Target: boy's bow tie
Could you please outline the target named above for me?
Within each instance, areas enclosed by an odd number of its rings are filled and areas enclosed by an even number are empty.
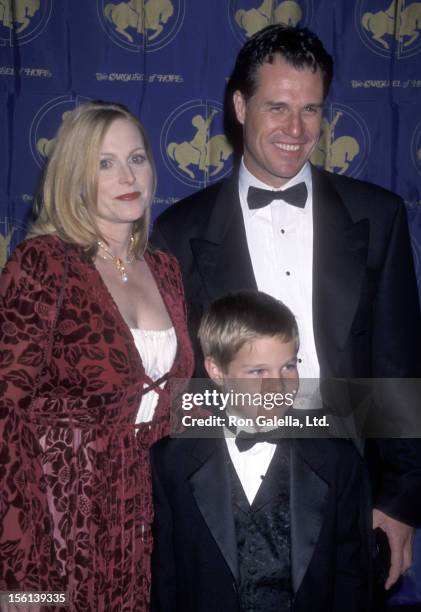
[[[250,449],[257,443],[263,442],[267,442],[275,444],[279,442],[279,429],[271,429],[273,430],[254,432],[252,433],[244,431],[243,430],[238,433],[235,439],[235,443],[239,451],[242,452],[246,451]]]

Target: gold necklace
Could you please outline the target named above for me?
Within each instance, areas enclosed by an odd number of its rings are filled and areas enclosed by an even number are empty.
[[[131,264],[135,261],[135,257],[132,251],[134,242],[134,238],[132,234],[130,237],[130,243],[127,255],[125,259],[115,256],[108,248],[103,241],[99,240],[97,242],[99,248],[102,249],[107,256],[97,253],[102,259],[113,262],[118,272],[120,273],[122,282],[128,282],[128,275],[126,269],[126,264]]]

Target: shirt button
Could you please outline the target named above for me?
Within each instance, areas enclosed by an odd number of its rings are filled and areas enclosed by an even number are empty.
[[[254,553],[256,549],[257,548],[253,545],[250,545],[249,547],[249,551],[250,553]]]
[[[281,234],[285,234],[285,230],[283,229],[281,229],[280,232]]]
[[[253,576],[254,575],[256,574],[257,570],[255,567],[252,567],[248,568],[248,573]]]
[[[290,272],[288,271],[286,271],[286,275],[289,276],[290,276]]]
[[[297,361],[299,361],[297,362],[301,364],[302,363],[302,359],[300,358],[299,357]]]

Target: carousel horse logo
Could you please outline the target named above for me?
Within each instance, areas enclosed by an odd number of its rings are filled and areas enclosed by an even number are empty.
[[[312,0],[303,1],[285,0],[281,1],[277,0],[264,0],[259,3],[241,1],[241,8],[238,8],[238,0],[230,0],[230,19],[231,25],[237,36],[242,41],[246,38],[248,38],[266,26],[272,24],[282,24],[296,26],[299,24],[304,25],[310,21],[310,3]]]
[[[81,103],[89,99],[80,96],[74,97],[69,95],[55,98],[49,101],[39,109],[31,123],[29,134],[29,147],[35,162],[41,168],[44,166],[45,162],[52,152],[55,142],[55,135],[62,121],[68,113]]]
[[[380,10],[375,10],[371,7],[365,7],[366,2],[360,0],[357,4],[356,22],[362,24],[359,29],[363,42],[372,50],[381,55],[388,56],[394,51],[398,58],[408,57],[418,52],[421,48],[421,1],[409,3],[404,0],[394,0],[387,6],[379,7]],[[372,8],[366,12],[364,8]]]
[[[42,136],[36,143],[36,149],[44,158],[48,158],[52,152],[55,142],[55,138],[48,139]],[[69,111],[65,111],[62,116],[62,120],[64,120]]]
[[[369,133],[366,125],[362,118],[351,108],[338,104],[333,104],[330,109],[330,121],[327,117],[322,118],[320,140],[310,160],[317,166],[336,173],[356,177],[360,174],[368,158],[370,143]]]
[[[153,51],[163,47],[171,41],[178,32],[184,19],[185,5],[185,0],[145,0],[133,0],[115,3],[108,0],[98,0],[98,11],[104,28],[113,41],[120,46],[130,51],[147,50]]]
[[[21,220],[8,217],[2,217],[0,220],[0,271],[2,270],[11,254],[16,247],[26,236],[28,229],[28,225],[22,218]]]
[[[171,174],[189,186],[202,187],[214,180],[220,179],[230,171],[232,165],[227,163],[233,152],[232,148],[222,130],[222,119],[223,113],[222,106],[216,102],[194,100],[186,103],[171,113],[164,125],[161,135],[161,153],[165,163]]]
[[[51,16],[52,4],[51,0],[0,0],[0,45],[6,45],[13,46],[15,39],[21,44],[28,43],[41,34],[48,22]]]

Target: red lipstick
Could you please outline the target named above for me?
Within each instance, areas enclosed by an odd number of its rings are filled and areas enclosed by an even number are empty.
[[[116,197],[115,199],[117,199],[125,201],[132,201],[139,198],[140,196],[140,192],[136,191],[137,192],[132,192],[124,194],[121,195]]]

